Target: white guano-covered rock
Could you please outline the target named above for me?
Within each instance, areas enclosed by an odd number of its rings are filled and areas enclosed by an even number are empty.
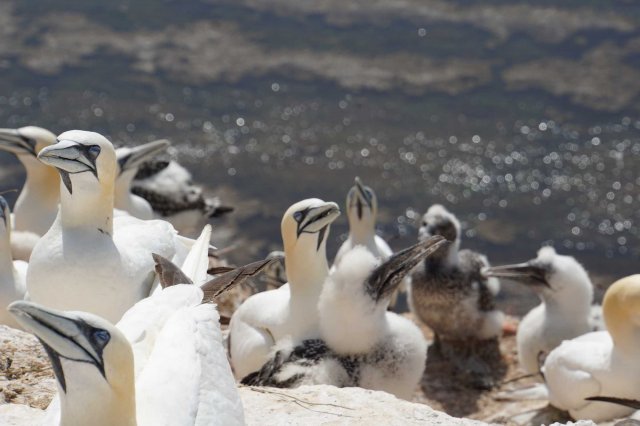
[[[285,389],[246,387],[239,388],[245,411],[245,418],[248,426],[293,425],[315,426],[344,425],[388,425],[392,426],[419,425],[423,426],[434,425],[445,425],[456,426],[461,425],[478,426],[487,424],[479,421],[455,418],[433,409],[426,405],[413,403],[399,399],[388,393],[357,388],[341,388],[325,385],[305,386],[294,389]]]

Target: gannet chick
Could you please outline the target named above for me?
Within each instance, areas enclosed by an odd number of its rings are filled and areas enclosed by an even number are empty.
[[[149,220],[154,218],[152,206],[145,199],[131,192],[131,185],[140,165],[144,162],[149,160],[159,153],[165,150],[170,144],[168,140],[158,140],[134,147],[121,147],[116,150],[116,155],[118,167],[118,173],[116,178],[115,191],[115,208],[123,210],[135,217],[142,219]]]
[[[60,212],[50,229],[39,241],[33,251],[27,275],[27,288],[32,301],[58,309],[87,311],[115,323],[136,302],[149,294],[154,281],[152,252],[171,259],[187,250],[169,223],[162,221],[145,221],[129,216],[113,217],[114,189],[116,166],[115,150],[107,139],[96,133],[75,130],[60,134],[58,143],[43,149],[37,157],[44,163],[53,166],[59,171],[61,178],[60,192],[61,200]]]
[[[525,371],[530,374],[537,373],[549,352],[565,340],[571,339],[596,329],[593,313],[599,311],[601,307],[592,307],[593,287],[586,270],[573,257],[560,255],[551,247],[544,247],[538,251],[538,257],[522,264],[502,266],[490,268],[484,274],[488,276],[513,280],[524,284],[535,290],[542,303],[530,311],[521,321],[516,336],[519,362]]]
[[[340,215],[339,207],[334,202],[325,202],[319,199],[307,199],[294,204],[285,212],[281,224],[281,230],[284,246],[286,271],[288,283],[275,290],[266,291],[249,297],[233,314],[230,325],[230,358],[236,377],[241,378],[260,369],[268,359],[271,348],[279,340],[288,336],[296,342],[310,338],[318,338],[319,332],[317,305],[323,284],[328,274],[328,264],[326,256],[326,243],[331,223]]]
[[[549,392],[549,401],[553,406],[568,411],[574,419],[590,419],[597,423],[630,415],[634,410],[628,407],[602,402],[590,402],[586,398],[598,396],[613,396],[626,399],[640,399],[640,373],[638,361],[640,357],[640,283],[640,275],[634,275],[619,280],[610,286],[605,294],[603,304],[603,313],[607,331],[592,332],[562,343],[549,354],[542,369]]]
[[[6,308],[11,302],[24,299],[26,291],[26,275],[28,264],[20,260],[12,261],[11,245],[10,240],[11,236],[10,209],[4,197],[0,196],[0,324],[8,325],[14,328],[21,328]]]
[[[490,265],[484,255],[468,250],[459,250],[460,242],[460,224],[455,216],[440,205],[433,205],[424,216],[419,232],[419,239],[429,238],[434,235],[440,235],[452,242],[451,246],[437,252],[425,260],[424,264],[417,267],[412,274],[410,305],[412,313],[433,330],[437,337],[452,340],[465,340],[471,338],[483,340],[499,337],[502,329],[503,314],[495,308],[494,297],[499,290],[499,284],[493,279],[486,279],[480,272]]]
[[[364,247],[357,247],[347,253],[327,279],[318,304],[320,319],[321,339],[306,340],[297,346],[287,341],[279,344],[271,359],[259,372],[251,374],[242,381],[246,384],[285,387],[293,387],[305,384],[329,384],[342,387],[353,386],[385,391],[409,400],[421,379],[425,367],[427,344],[419,328],[410,320],[385,310],[389,299],[406,274],[426,257],[448,243],[443,237],[436,236],[396,253],[383,263]]]
[[[135,194],[147,200],[152,207],[157,218],[161,218],[170,222],[184,236],[190,237],[196,235],[209,218],[221,216],[233,210],[233,207],[223,206],[218,197],[205,197],[202,188],[194,184],[191,173],[175,161],[152,161],[142,164],[132,184],[131,191]]]

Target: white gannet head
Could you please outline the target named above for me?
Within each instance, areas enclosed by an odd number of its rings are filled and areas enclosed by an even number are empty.
[[[369,187],[363,185],[360,179],[356,176],[354,185],[348,192],[346,200],[347,216],[349,223],[351,233],[361,234],[368,233],[374,233],[376,219],[378,207],[377,198],[374,191]]]
[[[131,172],[132,179],[141,164],[151,159],[168,148],[167,147],[171,144],[167,139],[162,139],[132,147],[121,147],[116,150],[116,154],[118,169],[117,180],[126,172]]]
[[[416,265],[441,248],[451,244],[440,236],[435,236],[426,239],[410,247],[395,253],[382,263],[363,246],[357,246],[345,254],[326,281],[318,305],[322,337],[333,350],[341,354],[355,354],[368,352],[386,332],[386,310],[392,295],[404,278]]]
[[[36,157],[39,152],[44,148],[48,146],[56,143],[56,136],[51,132],[43,128],[32,126],[27,126],[17,129],[0,129],[0,149],[13,153],[19,156],[26,156]]]
[[[326,255],[326,243],[331,223],[339,216],[340,212],[338,205],[333,202],[325,202],[319,199],[314,198],[304,200],[294,204],[285,212],[281,224],[281,230],[285,254],[285,265],[287,277],[290,283],[308,275],[312,280],[316,278],[324,280],[328,269]]]
[[[97,183],[104,187],[107,192],[110,188],[112,194],[116,173],[116,159],[114,147],[105,137],[97,133],[77,130],[65,132],[58,136],[58,143],[45,148],[38,154],[38,159],[44,163],[58,169],[62,180],[69,194],[73,194],[74,186],[95,192]]]
[[[608,289],[605,294],[603,302],[603,314],[607,329],[611,335],[615,346],[626,353],[637,357],[640,351],[640,274],[635,274],[621,279],[612,284]]]
[[[121,415],[125,418],[132,416],[135,421],[135,394],[133,353],[130,345],[123,334],[105,319],[86,312],[65,312],[52,309],[30,302],[18,301],[11,304],[8,309],[25,329],[35,334],[44,347],[50,359],[59,387],[62,406],[62,424],[66,414],[70,417],[80,413],[88,417],[98,414],[107,414],[111,417]],[[82,423],[78,418],[73,419],[77,422]],[[113,410],[122,410],[112,414]],[[126,424],[132,423],[129,419]]]
[[[484,275],[505,279],[509,279],[527,285],[539,294],[542,299],[547,302],[555,302],[564,309],[572,311],[581,310],[588,312],[593,298],[593,286],[585,269],[574,257],[557,254],[553,247],[548,246],[540,249],[536,258],[520,264],[493,267],[484,271]]]

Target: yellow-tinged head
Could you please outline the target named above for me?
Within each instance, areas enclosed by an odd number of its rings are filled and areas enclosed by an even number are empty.
[[[74,186],[87,187],[94,189],[96,180],[101,183],[104,191],[113,193],[113,189],[117,168],[115,150],[112,144],[103,136],[94,132],[74,130],[59,134],[57,143],[43,149],[38,155],[39,160],[58,169],[63,182],[69,193],[73,193]]]
[[[56,143],[56,136],[51,132],[43,128],[34,126],[27,126],[17,129],[0,129],[0,149],[11,152],[19,156],[26,155],[34,157],[44,148]]]
[[[612,337],[614,343],[617,347],[633,349],[640,352],[640,274],[636,274],[621,279],[612,284],[606,292],[603,302],[603,314],[607,328]]]
[[[69,312],[52,309],[31,302],[19,301],[11,304],[8,309],[25,329],[36,335],[46,350],[51,362],[63,399],[63,417],[67,408],[71,412],[67,414],[73,417],[75,408],[73,402],[64,400],[72,396],[78,403],[81,399],[84,405],[76,410],[88,417],[115,411],[126,419],[131,418],[135,423],[135,388],[133,351],[125,336],[113,324],[98,316],[84,312]]]

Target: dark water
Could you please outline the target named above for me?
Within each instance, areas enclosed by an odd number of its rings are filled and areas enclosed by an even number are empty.
[[[162,137],[173,140],[174,154],[212,192],[219,191],[239,203],[236,214],[213,225],[233,234],[223,242],[242,244],[231,256],[235,262],[251,261],[278,247],[280,214],[293,202],[313,196],[341,203],[356,174],[377,191],[380,203],[380,231],[396,249],[415,241],[415,222],[432,203],[443,203],[459,216],[465,229],[463,245],[486,252],[494,264],[529,259],[543,243],[581,259],[602,287],[623,275],[638,271],[640,115],[637,107],[640,84],[640,7],[632,2],[531,2],[427,1],[428,11],[368,8],[356,0],[345,0],[325,10],[285,1],[138,1],[22,0],[0,4],[0,128],[36,124],[58,133],[73,128],[98,131],[117,141],[135,143]],[[518,312],[536,301],[529,295],[504,284],[503,306]],[[0,154],[6,177],[0,189],[19,187],[23,174],[9,155]],[[528,17],[550,9],[567,21],[559,35]],[[333,228],[329,250],[333,255],[347,231],[344,217]],[[496,32],[496,23],[511,22],[502,33]],[[575,17],[583,26],[571,27]],[[362,5],[350,12],[350,3]]]

